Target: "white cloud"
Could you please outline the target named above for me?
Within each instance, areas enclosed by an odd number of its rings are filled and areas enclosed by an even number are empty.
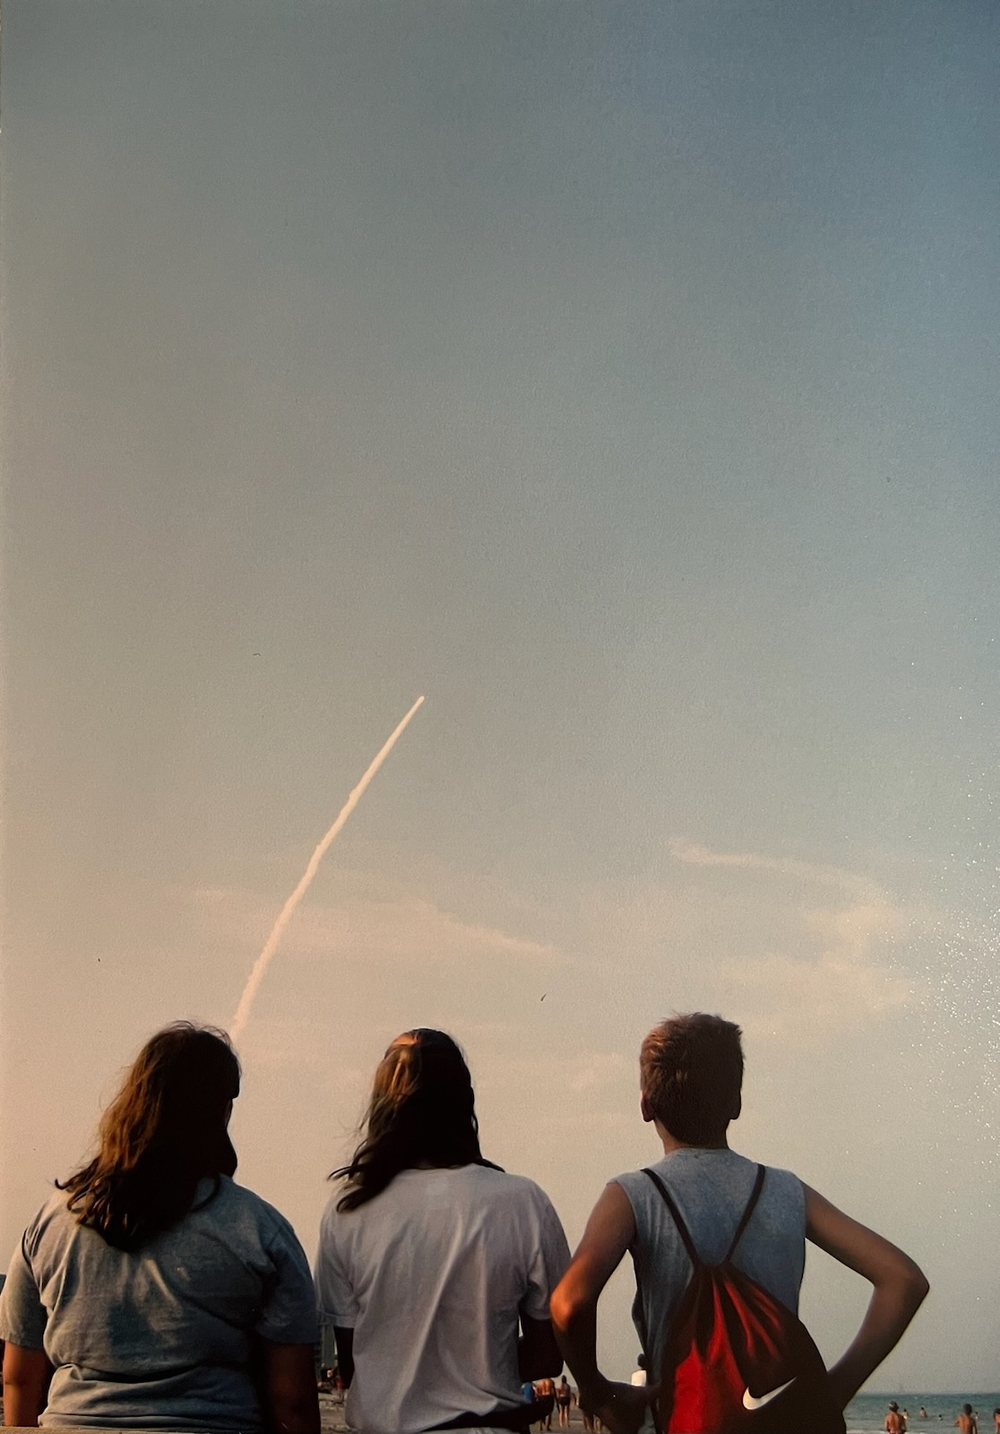
[[[743,906],[746,912],[740,955],[730,954],[717,964],[712,982],[724,1007],[738,1010],[740,1023],[750,1032],[812,1042],[878,1019],[907,1005],[915,997],[916,983],[891,959],[891,947],[913,928],[916,914],[871,880],[849,870],[803,862],[790,858],[719,852],[676,838],[669,843],[672,857],[689,865],[791,879],[766,897],[766,926],[759,914],[759,892],[749,901],[743,891],[727,890],[717,895],[733,921]],[[815,887],[825,888],[826,899],[817,904]]]
[[[337,956],[339,960],[414,965],[500,959],[558,966],[568,965],[568,956],[554,945],[498,928],[440,907],[427,897],[389,889],[374,896],[370,891],[337,905],[305,899],[283,936],[279,956],[300,958]],[[192,894],[200,938],[206,943],[244,944],[251,962],[266,939],[281,906],[247,890],[202,888]]]
[[[913,996],[913,984],[888,967],[874,964],[861,964],[828,951],[817,960],[805,961],[776,952],[724,964],[719,974],[720,983],[740,1005],[740,1023],[747,1031],[800,1039],[804,1043],[814,1042],[818,1036],[828,1037],[906,1006]]]
[[[874,898],[881,894],[881,887],[856,873],[831,865],[807,863],[792,858],[770,857],[749,853],[721,853],[679,837],[673,837],[668,840],[668,850],[673,858],[683,863],[706,867],[723,867],[738,868],[790,877],[809,882],[838,887],[846,891]]]

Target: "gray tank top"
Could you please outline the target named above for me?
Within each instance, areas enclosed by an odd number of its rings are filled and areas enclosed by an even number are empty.
[[[691,1278],[692,1266],[672,1216],[652,1180],[639,1170],[615,1178],[627,1195],[635,1217],[636,1237],[631,1250],[638,1287],[632,1315],[646,1354],[651,1382],[659,1378],[665,1338],[673,1315]],[[675,1201],[701,1259],[710,1264],[723,1261],[753,1188],[758,1165],[732,1151],[688,1148],[675,1152],[651,1165]],[[758,1203],[736,1249],[732,1263],[768,1291],[796,1314],[805,1258],[805,1202],[802,1184],[793,1173],[768,1167]]]

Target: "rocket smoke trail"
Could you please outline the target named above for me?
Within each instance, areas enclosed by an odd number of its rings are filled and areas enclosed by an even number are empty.
[[[234,1043],[239,1039],[250,1012],[256,992],[287,925],[300,901],[309,887],[323,857],[353,811],[365,790],[424,699],[420,696],[389,737],[349,796],[341,811],[314,851],[302,877],[283,907],[265,944],[252,969],[231,1024],[230,1035]]]

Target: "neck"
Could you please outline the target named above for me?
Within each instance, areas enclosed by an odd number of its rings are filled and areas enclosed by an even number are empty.
[[[661,1141],[665,1156],[680,1150],[694,1149],[729,1150],[728,1141],[724,1134],[718,1142],[706,1142],[694,1145],[678,1140],[657,1120],[654,1124]]]

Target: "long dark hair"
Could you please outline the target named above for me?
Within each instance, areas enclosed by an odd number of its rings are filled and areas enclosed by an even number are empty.
[[[69,1193],[68,1208],[76,1214],[78,1223],[98,1232],[110,1244],[122,1250],[135,1250],[183,1218],[193,1207],[197,1184],[204,1176],[215,1179],[208,1201],[218,1192],[221,1176],[234,1174],[238,1159],[227,1132],[230,1103],[239,1093],[240,1065],[226,1035],[221,1031],[180,1021],[161,1030],[146,1043],[127,1074],[119,1092],[105,1112],[99,1125],[97,1156],[57,1187]]]
[[[376,1071],[371,1099],[361,1128],[363,1137],[349,1164],[331,1173],[330,1179],[344,1179],[346,1187],[337,1209],[353,1210],[380,1194],[402,1170],[419,1166],[442,1168],[476,1164],[498,1168],[481,1156],[471,1074],[456,1041],[441,1031],[419,1028],[407,1032],[391,1044]]]

